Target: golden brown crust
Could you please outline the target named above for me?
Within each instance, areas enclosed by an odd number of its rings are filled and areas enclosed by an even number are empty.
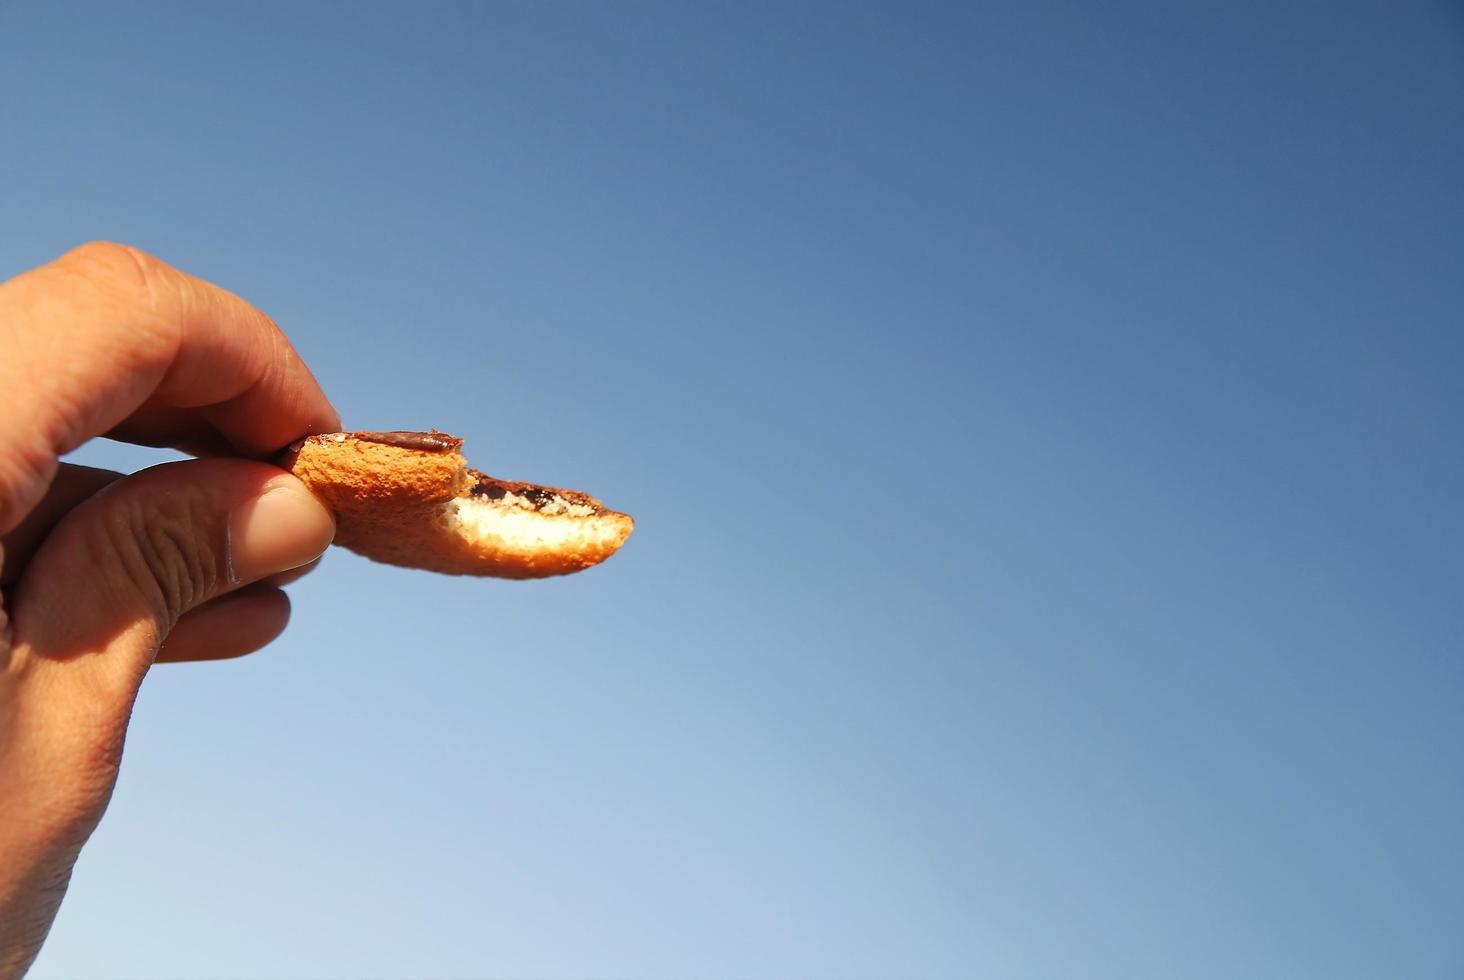
[[[467,462],[455,448],[446,452],[414,449],[361,438],[348,432],[312,436],[291,446],[282,464],[333,507],[353,512],[359,508],[390,504],[398,506],[416,503],[440,503],[456,496],[458,479]]]
[[[499,480],[467,467],[460,450],[461,440],[433,430],[429,433],[332,433],[303,439],[288,449],[281,463],[335,510],[337,521],[336,543],[376,561],[452,574],[531,578],[571,573],[598,564],[619,549],[633,529],[633,520],[581,492]]]

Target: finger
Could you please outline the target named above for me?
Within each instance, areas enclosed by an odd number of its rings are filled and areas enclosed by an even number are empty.
[[[59,904],[80,845],[90,836],[113,791],[136,689],[171,628],[218,596],[315,558],[334,534],[332,516],[290,475],[265,464],[241,460],[202,460],[162,465],[119,480],[82,502],[57,524],[33,556],[9,598],[9,633],[0,625],[0,762],[0,814],[16,819],[0,820],[0,851],[12,860],[0,862],[0,946],[33,954]],[[233,653],[266,640],[283,626],[282,606],[266,592],[250,605],[214,608],[210,615],[227,642],[214,647],[214,653]],[[206,619],[183,628],[181,655],[207,653],[201,641],[210,633]],[[19,975],[0,964],[0,975]],[[20,922],[13,909],[31,917]]]
[[[290,601],[284,592],[261,583],[213,600],[182,616],[164,641],[154,662],[192,662],[236,658],[259,650],[274,640],[284,631],[290,616]]]
[[[11,662],[11,649],[12,633],[8,611],[12,604],[10,598],[7,594],[8,590],[5,586],[0,585],[0,671],[7,671]],[[3,542],[0,542],[0,574],[6,566],[6,555]]]
[[[92,436],[116,429],[141,408],[192,411],[242,455],[268,455],[303,434],[339,429],[339,418],[306,366],[273,322],[236,295],[179,271],[133,248],[98,242],[75,250],[55,261],[0,285],[0,392],[5,392],[5,410],[0,413],[0,534],[10,530],[40,498],[55,471],[56,459]]]
[[[318,558],[313,561],[292,569],[271,576],[261,581],[265,584],[277,587],[282,587],[295,582],[314,571],[320,564],[323,558]]]
[[[2,537],[8,557],[8,563],[0,568],[0,585],[10,584],[17,580],[22,569],[51,528],[72,509],[107,485],[122,477],[119,472],[73,464],[62,464],[45,496],[14,530]]]
[[[145,404],[117,426],[104,434],[108,438],[137,445],[177,449],[195,456],[216,456],[239,455],[230,441],[196,411],[192,409],[171,408],[152,404]]]
[[[88,704],[119,724],[159,646],[182,617],[215,598],[316,559],[333,539],[332,515],[292,476],[266,464],[241,460],[195,460],[160,465],[119,480],[77,507],[53,529],[20,577],[12,607],[15,647],[37,670],[51,674],[48,688],[85,691]]]

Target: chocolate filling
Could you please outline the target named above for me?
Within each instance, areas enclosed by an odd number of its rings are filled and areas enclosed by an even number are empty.
[[[470,491],[472,496],[501,500],[510,493],[530,503],[535,511],[539,511],[556,502],[587,507],[597,514],[601,512],[601,505],[593,498],[577,491],[553,489],[515,481],[501,481],[476,470],[469,470],[475,482]]]
[[[367,431],[354,432],[350,435],[359,440],[423,451],[438,452],[449,452],[457,450],[462,445],[462,440],[434,429],[428,432],[394,431],[383,432]]]

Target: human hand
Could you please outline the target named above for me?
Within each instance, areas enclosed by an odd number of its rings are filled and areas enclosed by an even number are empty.
[[[266,463],[236,457],[265,457],[303,435],[340,429],[338,416],[297,354],[271,321],[241,299],[125,246],[99,242],[0,285],[0,978],[20,977],[35,958],[56,913],[80,849],[96,826],[113,790],[132,702],[151,663],[240,656],[267,644],[285,627],[289,603],[276,586],[320,555],[335,534],[332,516],[295,478]],[[59,458],[94,436],[105,435],[141,444],[176,447],[195,454],[234,456],[165,464],[130,476],[59,464]]]

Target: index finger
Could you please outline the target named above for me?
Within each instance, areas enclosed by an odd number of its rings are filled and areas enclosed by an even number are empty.
[[[305,434],[339,430],[340,419],[300,357],[270,318],[230,292],[179,271],[138,250],[110,243],[91,243],[0,285],[0,534],[12,529],[40,498],[55,473],[58,458],[94,436],[111,431],[133,416],[195,417],[243,455],[266,456]]]

